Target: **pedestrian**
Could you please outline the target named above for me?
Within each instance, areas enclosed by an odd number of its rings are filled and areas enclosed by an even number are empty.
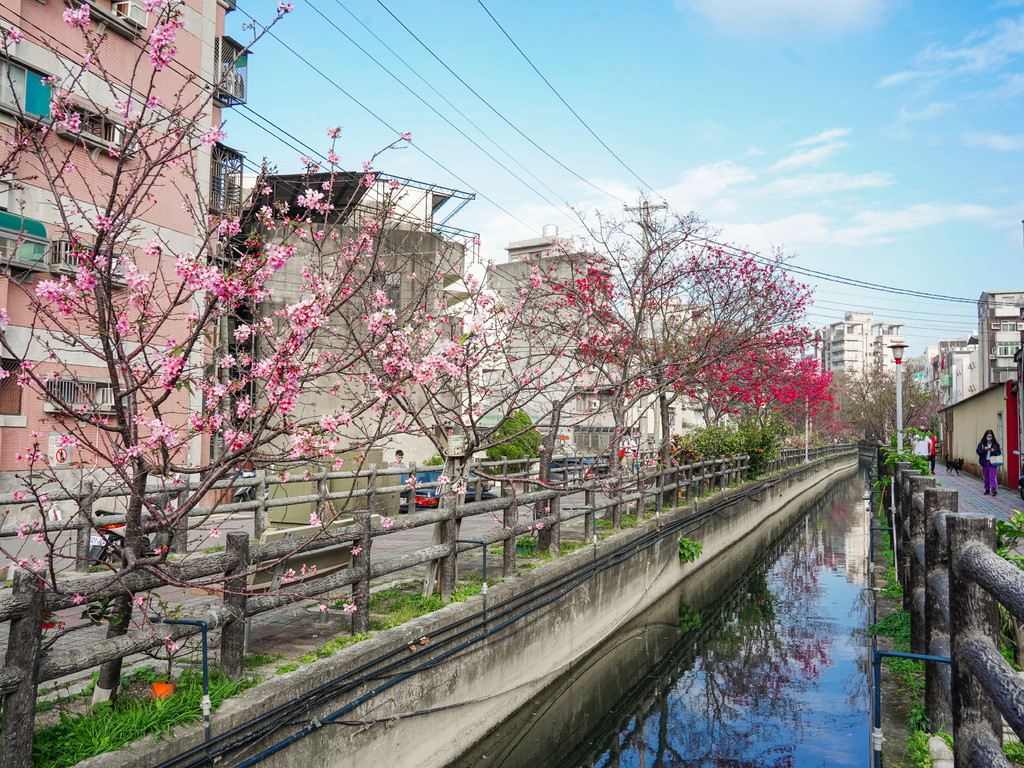
[[[924,436],[919,434],[914,437],[912,441],[914,455],[922,457],[927,457],[928,447],[927,441]]]
[[[937,439],[934,434],[930,434],[927,439],[928,441],[928,458],[929,458],[931,474],[935,476],[935,466],[937,451]]]
[[[1001,449],[992,430],[988,429],[984,434],[976,449],[982,469],[985,490],[984,495],[997,496],[997,467],[1003,464]]]
[[[389,468],[406,468],[407,466],[404,461],[404,452],[400,449],[395,451],[395,460],[389,463]]]

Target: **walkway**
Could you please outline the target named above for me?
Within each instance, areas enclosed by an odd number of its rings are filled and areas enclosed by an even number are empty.
[[[997,496],[985,496],[982,480],[966,472],[947,474],[945,467],[937,464],[935,478],[937,485],[945,489],[959,491],[959,511],[966,513],[978,513],[995,516],[999,520],[1007,521],[1015,511],[1024,510],[1024,503],[1017,491],[1000,487]]]

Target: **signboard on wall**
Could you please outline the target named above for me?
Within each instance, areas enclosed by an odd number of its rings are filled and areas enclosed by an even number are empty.
[[[60,438],[63,436],[59,433],[50,433],[48,443],[48,453],[50,465],[54,467],[66,467],[70,465],[70,457],[68,447],[60,445]]]

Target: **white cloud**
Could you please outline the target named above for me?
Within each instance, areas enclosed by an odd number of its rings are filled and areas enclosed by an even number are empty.
[[[729,33],[747,36],[791,34],[803,37],[810,33],[823,34],[841,34],[870,27],[878,23],[886,6],[882,0],[776,0],[675,0],[678,8],[691,11],[707,18],[717,27]]]
[[[722,238],[726,241],[763,253],[769,252],[776,248],[782,248],[788,251],[800,246],[827,243],[831,237],[831,231],[826,217],[813,213],[802,213],[763,223],[748,222],[741,224],[728,224],[722,227]]]
[[[761,192],[770,197],[789,197],[822,196],[837,192],[866,188],[875,188],[887,186],[895,183],[892,174],[885,172],[874,172],[865,174],[853,175],[842,173],[828,173],[806,174],[776,180],[762,188]]]
[[[774,171],[785,170],[819,164],[836,152],[849,145],[844,142],[833,141],[829,143],[809,149],[801,149],[796,151],[774,164],[770,169]]]
[[[757,175],[750,169],[727,160],[687,170],[682,175],[678,183],[667,189],[661,190],[662,195],[676,210],[685,211],[698,208],[705,201],[716,201],[728,188],[754,180]]]
[[[933,72],[918,70],[909,70],[891,74],[881,78],[876,85],[876,88],[886,88],[898,86],[918,79],[936,76],[942,74],[941,72]]]
[[[790,145],[794,147],[804,146],[822,143],[828,143],[848,135],[852,132],[850,128],[838,128],[826,130],[817,135],[799,140]]]
[[[885,132],[889,135],[899,139],[909,139],[914,135],[909,126],[913,123],[926,121],[934,119],[954,109],[956,105],[948,102],[932,102],[923,108],[916,111],[903,107],[894,123],[886,128]]]
[[[955,65],[954,71],[958,73],[978,72],[996,69],[1024,53],[1024,17],[1013,19],[1002,19],[986,31],[970,35],[963,42],[956,46],[931,45],[918,55],[918,61],[949,63]]]
[[[890,241],[897,234],[956,221],[996,222],[1006,214],[988,206],[968,204],[946,205],[923,203],[908,206],[900,210],[888,211],[865,211],[853,217],[853,226],[835,230],[832,239],[835,243],[856,246]]]
[[[964,144],[970,146],[981,146],[998,151],[1012,151],[1024,149],[1024,135],[1015,135],[1011,136],[998,133],[966,132],[961,137]]]

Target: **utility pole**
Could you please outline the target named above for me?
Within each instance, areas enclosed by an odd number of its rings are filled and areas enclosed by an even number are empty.
[[[668,209],[668,203],[664,201],[662,203],[653,205],[648,200],[643,200],[639,206],[633,207],[624,204],[624,210],[628,212],[640,212],[641,216],[640,227],[641,225],[643,236],[643,249],[645,257],[649,257],[650,253],[649,231],[650,225],[650,210]]]

